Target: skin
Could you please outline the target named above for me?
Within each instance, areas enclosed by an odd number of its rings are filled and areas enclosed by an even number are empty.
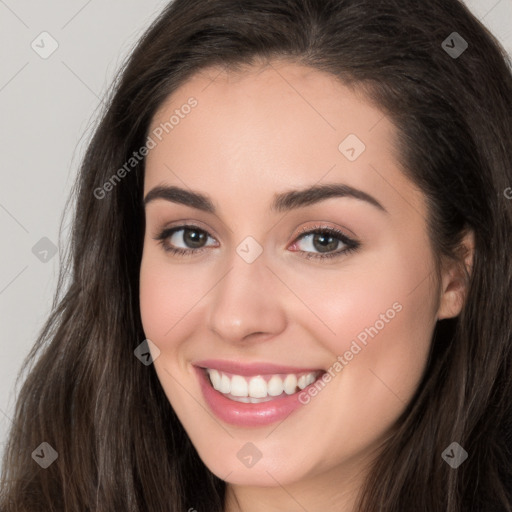
[[[228,483],[225,511],[289,511],[352,510],[365,474],[393,425],[415,392],[424,371],[436,321],[459,314],[465,292],[456,266],[447,266],[437,280],[431,244],[426,231],[427,208],[424,195],[401,171],[393,148],[394,126],[382,112],[330,75],[292,63],[274,60],[266,65],[256,65],[236,73],[213,67],[196,75],[173,93],[152,120],[150,131],[166,120],[192,96],[199,102],[147,155],[143,196],[157,185],[176,185],[209,195],[217,209],[217,215],[158,198],[146,205],[146,230],[140,274],[141,315],[145,334],[161,351],[153,364],[164,391],[207,468]],[[202,396],[191,362],[206,358],[274,362],[290,366],[328,368],[349,349],[357,335],[374,324],[396,302],[403,307],[319,393],[282,422],[254,429],[226,424],[212,414]],[[335,197],[285,213],[271,213],[269,206],[274,194],[323,183],[344,183],[374,196],[388,213],[357,199]],[[308,236],[300,238],[300,228],[312,229],[318,224],[340,229],[362,244],[356,251],[326,260],[305,259],[304,253],[321,254]],[[189,257],[167,253],[155,238],[162,229],[190,223],[209,233],[203,252]],[[356,134],[367,147],[355,161],[349,161],[337,148],[348,134]],[[252,263],[247,263],[235,250],[248,235],[257,240],[264,252]],[[236,454],[247,442],[255,443],[263,456],[251,469],[243,466]],[[190,249],[180,231],[168,243]],[[472,237],[466,237],[466,245],[472,251]],[[330,252],[345,248],[341,241]]]

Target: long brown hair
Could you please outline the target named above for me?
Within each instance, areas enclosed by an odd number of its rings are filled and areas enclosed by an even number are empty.
[[[107,104],[89,145],[70,199],[75,205],[69,251],[61,263],[53,310],[24,364],[25,373],[4,455],[0,506],[3,512],[68,511],[120,512],[205,510],[222,511],[226,484],[210,472],[202,462],[164,394],[153,367],[141,364],[132,351],[145,339],[139,312],[139,273],[145,225],[142,198],[144,159],[139,161],[105,192],[105,185],[146,141],[150,120],[164,100],[198,70],[215,64],[234,69],[261,59],[283,58],[328,72],[361,92],[391,118],[399,133],[400,163],[408,177],[421,187],[429,201],[429,235],[438,258],[461,258],[457,250],[466,228],[475,230],[475,251],[464,309],[457,318],[437,322],[426,373],[406,411],[396,422],[392,434],[362,490],[360,509],[365,512],[444,511],[512,512],[512,442],[511,438],[512,356],[512,81],[510,58],[490,32],[457,0],[176,0],[169,4],[139,41],[110,92]],[[440,455],[453,442],[458,442],[470,456],[455,470]],[[44,441],[58,453],[58,458],[44,470],[30,455]],[[454,46],[454,31],[469,45],[458,57],[448,50]]]

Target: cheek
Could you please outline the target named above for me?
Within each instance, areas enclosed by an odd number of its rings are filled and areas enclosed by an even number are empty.
[[[162,249],[155,248],[144,249],[140,271],[140,305],[141,319],[146,336],[160,346],[165,344],[167,348],[171,348],[177,331],[182,330],[187,323],[187,315],[206,293],[211,276],[201,274],[201,269],[171,264]]]
[[[435,312],[436,290],[433,285],[432,262],[428,257],[418,257],[413,250],[406,250],[403,245],[388,246],[378,254],[350,264],[341,272],[332,273],[333,277],[314,281],[310,276],[304,276],[301,281],[295,281],[297,290],[328,327],[319,335],[318,320],[311,315],[302,316],[302,325],[331,354],[330,369],[337,386],[341,386],[339,393],[342,409],[356,412],[351,418],[366,418],[366,424],[376,423],[375,429],[383,419],[396,417],[407,400],[411,398],[421,378],[427,360],[436,319]],[[423,254],[429,254],[426,248]]]
[[[385,338],[388,348],[414,345],[418,343],[428,343],[430,331],[435,320],[435,302],[436,292],[433,286],[432,274],[433,262],[428,256],[428,247],[423,240],[417,240],[416,246],[397,241],[365,254],[351,256],[337,268],[331,270],[311,268],[299,273],[292,268],[281,268],[280,272],[287,283],[293,283],[293,291],[301,300],[291,314],[313,338],[322,343],[334,357],[350,350],[355,339],[361,347],[377,346],[377,340],[382,340],[379,346],[384,345]],[[304,314],[304,303],[308,306],[311,313]]]
[[[146,336],[159,345],[165,334],[172,326],[172,318],[170,318],[169,312],[174,310],[175,304],[173,289],[170,285],[170,281],[165,274],[162,274],[157,265],[152,265],[146,262],[143,257],[140,275],[140,305],[142,325]]]
[[[355,454],[383,436],[403,411],[417,389],[426,364],[435,322],[434,301],[435,292],[430,279],[424,279],[430,272],[428,258],[416,259],[405,253],[400,258],[399,251],[388,250],[380,253],[380,259],[364,266],[364,272],[351,268],[336,277],[337,283],[322,280],[323,300],[317,302],[317,311],[336,334],[318,336],[318,323],[304,320],[302,325],[314,332],[316,327],[317,339],[331,354],[329,369],[332,378],[318,394],[318,400],[312,395],[311,401],[315,414],[313,431],[319,430],[332,443],[325,449],[329,453],[324,460],[325,465],[334,465],[341,454],[348,457]],[[314,298],[310,289],[309,299]]]
[[[352,411],[351,418],[361,420],[374,435],[381,431],[382,427],[395,419],[412,397],[421,379],[427,360],[436,319],[435,314],[435,290],[431,276],[431,261],[427,258],[417,259],[410,253],[390,250],[381,254],[381,260],[368,268],[368,272],[347,284],[346,299],[339,303],[336,339],[329,342],[329,348],[334,354],[342,356],[343,360],[335,369],[338,385],[342,386],[339,394],[343,409]]]
[[[337,302],[337,308],[329,307],[326,317],[330,319],[337,336],[332,341],[332,347],[339,354],[351,349],[355,340],[362,347],[374,346],[377,350],[386,341],[386,348],[392,350],[393,346],[406,348],[419,343],[426,343],[434,320],[434,294],[431,283],[427,280],[416,288],[413,283],[418,283],[415,279],[418,275],[413,267],[402,267],[400,275],[368,275],[367,279],[358,281],[346,291]]]

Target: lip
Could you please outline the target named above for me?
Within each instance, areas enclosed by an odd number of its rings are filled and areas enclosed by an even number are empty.
[[[306,368],[286,366],[263,362],[259,363],[243,363],[235,361],[209,359],[199,361],[192,363],[195,367],[215,369],[228,373],[244,376],[250,376],[276,374],[281,374],[300,373],[318,371],[325,371],[321,368]]]
[[[218,391],[214,389],[209,380],[206,370],[202,367],[194,365],[194,369],[198,377],[203,396],[211,411],[221,420],[229,424],[244,427],[259,427],[268,425],[285,419],[304,404],[299,399],[301,393],[307,392],[309,387],[314,386],[317,380],[302,390],[291,395],[288,395],[268,401],[259,403],[244,403],[231,400]],[[291,367],[279,367],[272,365],[273,372],[280,373],[274,370],[286,368],[286,373],[296,373],[296,371],[289,371]],[[246,365],[242,369],[249,370]],[[228,367],[234,369],[232,365]]]

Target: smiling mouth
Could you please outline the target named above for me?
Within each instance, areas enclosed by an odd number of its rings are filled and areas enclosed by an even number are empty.
[[[227,398],[234,401],[246,403],[259,403],[274,400],[288,395],[292,395],[301,391],[318,380],[326,371],[320,370],[297,373],[279,374],[262,374],[251,376],[244,376],[230,373],[211,368],[203,368],[208,381],[213,388]]]

